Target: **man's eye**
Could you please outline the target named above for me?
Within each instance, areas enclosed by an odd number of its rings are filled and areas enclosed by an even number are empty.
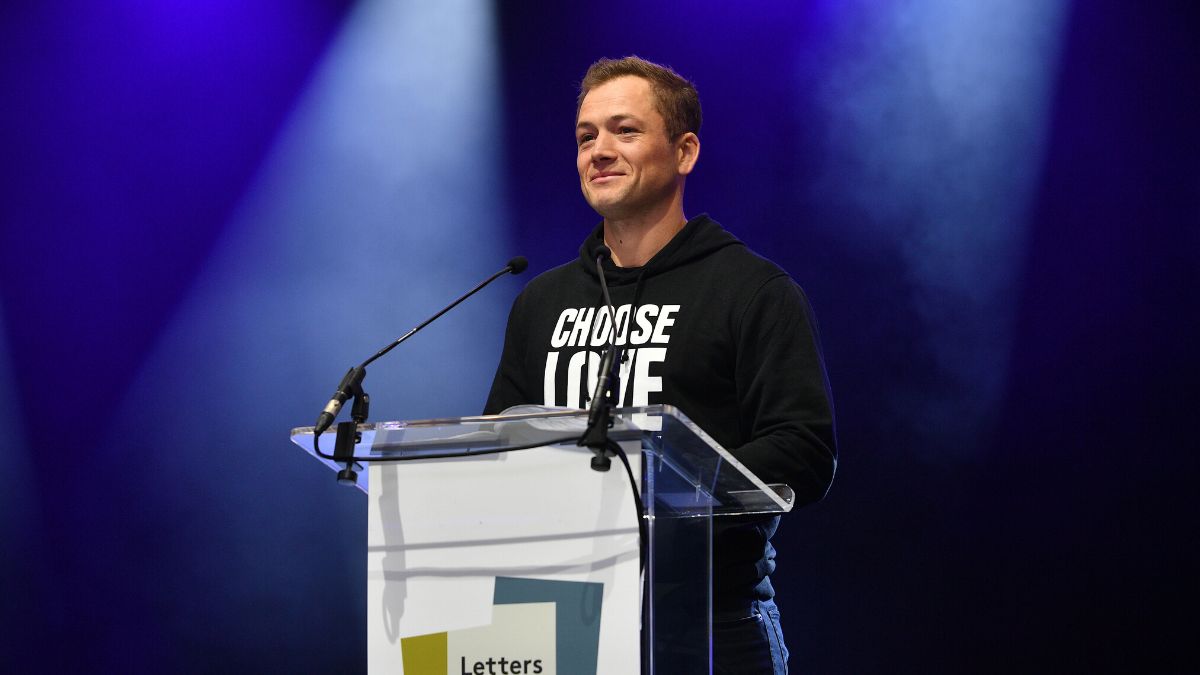
[[[631,127],[619,127],[619,133],[624,134],[636,133],[638,129]]]
[[[595,139],[593,134],[582,134],[577,139],[577,143],[581,146]]]

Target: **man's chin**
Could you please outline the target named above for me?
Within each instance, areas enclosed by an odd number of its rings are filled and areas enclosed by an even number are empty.
[[[617,199],[603,198],[599,198],[592,196],[585,196],[592,209],[598,214],[607,219],[620,218],[626,209],[622,208],[621,200]]]
[[[593,206],[593,210],[606,221],[621,221],[629,218],[635,213],[628,209],[616,208],[611,205],[607,207],[599,207]]]

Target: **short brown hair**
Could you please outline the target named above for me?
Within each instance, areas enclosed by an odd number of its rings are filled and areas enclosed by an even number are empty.
[[[648,81],[655,96],[655,107],[664,120],[668,137],[673,140],[685,132],[698,133],[702,119],[699,97],[695,86],[670,68],[631,55],[617,60],[601,58],[590,66],[580,84],[576,114],[577,118],[584,99],[591,89],[621,76],[638,76]]]

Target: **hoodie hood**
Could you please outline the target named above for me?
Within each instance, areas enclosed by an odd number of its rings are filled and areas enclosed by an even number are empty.
[[[624,285],[636,283],[711,254],[728,246],[745,246],[742,242],[705,213],[693,218],[654,256],[644,266],[628,268],[616,266],[610,258],[603,262],[608,282],[612,285]],[[603,223],[599,223],[581,246],[578,262],[590,277],[596,278],[595,258],[597,249],[603,245]]]

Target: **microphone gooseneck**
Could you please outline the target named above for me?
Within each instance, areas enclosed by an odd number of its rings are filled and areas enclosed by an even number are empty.
[[[639,570],[645,569],[649,538],[644,505],[636,479],[626,452],[607,435],[613,421],[613,411],[617,407],[620,389],[619,378],[619,360],[617,356],[616,337],[618,329],[615,310],[610,296],[602,263],[605,258],[611,258],[611,250],[604,244],[596,249],[596,267],[605,305],[608,309],[611,321],[608,344],[601,361],[597,385],[590,403],[588,426],[584,434],[576,443],[580,446],[587,447],[592,450],[591,469],[603,472],[611,469],[611,457],[615,456],[620,459],[629,482],[636,510],[639,533]]]
[[[509,274],[521,274],[528,266],[528,260],[523,256],[518,256],[509,260],[505,267],[496,272],[438,312],[387,345],[362,363],[351,368],[342,379],[330,400],[319,415],[314,428],[314,448],[318,455],[331,459],[335,457],[319,452],[319,436],[330,427],[347,400],[354,399],[353,416],[355,423],[360,424],[366,422],[369,398],[361,386],[366,374],[366,367],[425,327],[500,277]],[[346,477],[339,473],[339,482],[353,484],[352,462],[348,462],[345,471]],[[344,434],[342,425],[339,425],[339,438]]]

